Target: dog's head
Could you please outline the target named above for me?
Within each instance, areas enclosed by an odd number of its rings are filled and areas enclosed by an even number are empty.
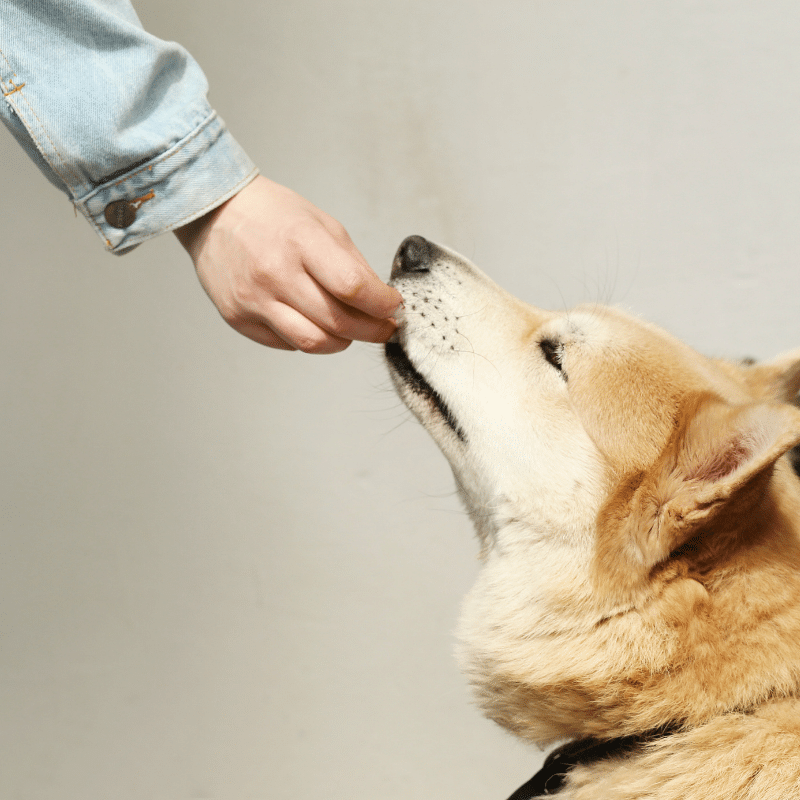
[[[800,351],[766,365],[746,366],[705,358],[661,329],[612,308],[591,305],[564,312],[544,311],[510,296],[464,258],[417,236],[403,242],[392,265],[392,284],[403,294],[405,310],[396,338],[385,349],[398,394],[435,439],[452,466],[459,489],[482,542],[484,569],[466,605],[462,627],[466,666],[480,687],[490,715],[522,734],[539,741],[575,733],[573,715],[599,702],[591,687],[613,670],[669,670],[674,648],[666,646],[663,626],[641,622],[648,614],[687,615],[709,597],[705,577],[752,543],[751,515],[762,509],[774,480],[784,481],[797,502],[797,483],[782,455],[800,440],[800,412],[788,402],[800,388]],[[548,687],[575,698],[558,711],[546,710]]]

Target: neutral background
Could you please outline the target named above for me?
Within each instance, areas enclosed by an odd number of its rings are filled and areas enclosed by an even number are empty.
[[[461,599],[477,571],[477,550],[443,458],[390,392],[378,347],[358,345],[335,357],[270,352],[229,331],[203,294],[188,258],[169,235],[116,260],[2,132],[2,258],[0,381],[0,796],[13,800],[374,800],[501,800],[531,775],[542,758],[480,717],[452,660],[452,632]],[[139,14],[149,31],[187,46],[211,80],[211,101],[265,174],[295,189],[343,222],[376,271],[385,276],[401,238],[418,232],[462,251],[513,292],[547,308],[596,299],[630,307],[711,354],[766,357],[800,343],[800,5],[786,2],[509,0],[448,2],[371,0],[138,0]]]

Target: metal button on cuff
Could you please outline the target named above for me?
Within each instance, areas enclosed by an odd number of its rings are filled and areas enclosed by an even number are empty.
[[[137,214],[137,207],[133,202],[125,200],[110,202],[104,209],[104,216],[107,223],[114,228],[123,229],[128,227],[135,221]]]

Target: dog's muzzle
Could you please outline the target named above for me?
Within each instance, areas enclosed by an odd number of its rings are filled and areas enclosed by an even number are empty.
[[[385,355],[388,363],[395,376],[414,394],[425,399],[438,415],[462,443],[466,442],[465,434],[441,396],[420,373],[407,354],[402,343],[403,337],[402,330],[385,345]],[[390,284],[429,273],[435,260],[444,253],[441,249],[421,236],[415,235],[406,238],[400,245],[392,263]]]

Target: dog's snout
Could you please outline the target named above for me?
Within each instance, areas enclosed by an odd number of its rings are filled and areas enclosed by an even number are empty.
[[[420,235],[414,235],[406,238],[399,247],[392,266],[392,277],[396,277],[402,274],[428,272],[434,248],[430,242]]]

